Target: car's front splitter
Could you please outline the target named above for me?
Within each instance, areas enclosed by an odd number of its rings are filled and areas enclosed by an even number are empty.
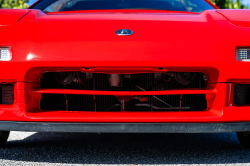
[[[27,122],[5,121],[0,121],[0,130],[7,131],[21,131],[44,132],[74,132],[97,133],[216,133],[233,132],[237,132],[250,131],[250,122],[234,123],[64,123],[42,122]]]

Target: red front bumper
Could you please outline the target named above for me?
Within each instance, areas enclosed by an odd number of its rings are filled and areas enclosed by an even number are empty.
[[[40,89],[32,83],[17,82],[14,87],[15,101],[13,105],[0,105],[0,121],[16,121],[63,122],[146,122],[165,122],[163,123],[172,122],[245,122],[250,121],[250,106],[245,106],[239,107],[235,106],[232,104],[234,83],[216,83],[213,89],[196,90],[198,89],[190,90],[178,90],[154,91],[140,92],[142,91],[126,92],[95,91],[77,90],[64,90]],[[82,94],[126,96],[131,95],[159,95],[166,94],[164,95],[179,94],[205,94],[208,102],[208,107],[207,111],[169,112],[91,112],[69,111],[50,111],[44,112],[33,110],[31,110],[39,105],[40,100],[39,95],[42,93],[67,94]]]

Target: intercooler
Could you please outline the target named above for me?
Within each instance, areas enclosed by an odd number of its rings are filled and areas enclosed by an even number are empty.
[[[86,111],[106,111],[110,112],[115,111],[203,111],[207,109],[206,94],[192,94],[164,95],[134,96],[129,99],[124,100],[116,96],[108,95],[91,95],[69,94],[42,94],[42,98],[40,102],[40,108],[45,111],[49,110]],[[78,72],[71,75],[72,79],[67,83],[62,82],[57,76],[58,72],[47,72],[42,75],[40,84],[42,89],[62,89],[87,90],[110,91],[152,91],[194,89],[202,89],[206,88],[206,76],[202,73],[197,72],[192,74],[188,80],[179,79],[177,73],[157,74],[153,73],[139,74],[121,74],[119,85],[115,86],[111,86],[109,79],[111,74],[104,74],[96,73],[88,75],[89,74]]]

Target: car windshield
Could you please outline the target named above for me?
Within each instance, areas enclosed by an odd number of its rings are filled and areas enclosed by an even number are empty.
[[[130,9],[143,10],[167,10],[174,11],[193,12],[197,12],[199,13],[205,10],[212,9],[213,9],[213,7],[203,0],[41,0],[31,7],[33,9],[39,9],[45,12],[45,13],[52,12],[74,11],[83,10],[112,10],[127,9],[132,10]]]

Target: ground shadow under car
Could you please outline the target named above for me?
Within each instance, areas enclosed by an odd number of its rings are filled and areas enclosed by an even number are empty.
[[[40,162],[61,163],[92,164],[215,164],[238,163],[250,163],[250,149],[246,149],[240,146],[235,133],[211,134],[99,134],[77,133],[35,133],[21,140],[11,140],[7,142],[7,148],[0,150],[0,159],[20,161]]]

